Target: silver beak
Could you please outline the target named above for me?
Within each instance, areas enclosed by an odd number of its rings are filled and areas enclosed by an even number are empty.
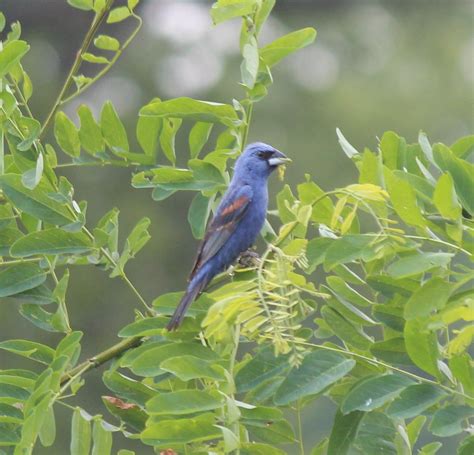
[[[272,157],[268,159],[268,162],[270,166],[277,166],[292,162],[293,161],[281,152],[277,151]]]

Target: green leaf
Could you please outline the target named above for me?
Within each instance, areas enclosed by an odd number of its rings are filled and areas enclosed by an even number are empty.
[[[175,166],[176,161],[175,140],[176,135],[182,123],[182,119],[163,119],[163,120],[159,117],[144,117],[147,118],[157,118],[163,121],[163,124],[160,136],[160,144],[164,154],[167,159]]]
[[[124,337],[124,338],[136,336],[152,336],[161,334],[169,321],[167,318],[159,317],[154,317],[152,318],[147,318],[138,320],[128,325],[121,329],[118,335],[120,337]]]
[[[442,446],[442,442],[433,442],[425,445],[418,451],[418,455],[435,455]]]
[[[264,442],[276,444],[289,443],[296,442],[294,432],[292,427],[288,421],[284,419],[274,420],[270,419],[266,422],[258,421],[250,421],[244,420],[243,422],[250,431],[251,435]]]
[[[143,407],[148,400],[156,395],[156,391],[144,384],[115,371],[110,370],[103,373],[103,383],[112,391],[123,398],[139,405]]]
[[[330,224],[334,208],[332,201],[329,197],[324,197],[325,193],[316,183],[310,180],[309,174],[305,174],[306,182],[302,183],[297,186],[298,196],[302,204],[307,205],[311,205],[313,208],[311,218],[312,221],[319,223]]]
[[[368,349],[372,340],[358,327],[342,316],[338,311],[326,306],[322,308],[321,313],[324,319],[333,332],[342,340],[359,349]]]
[[[392,131],[388,131],[383,134],[381,139],[379,147],[382,155],[383,163],[388,169],[392,170],[397,169],[401,169],[404,162],[404,157],[406,146],[405,140],[398,135]]]
[[[251,442],[253,443],[243,443],[239,453],[242,455],[284,455],[288,453],[276,447],[267,444],[257,443]]]
[[[308,260],[308,268],[307,272],[311,273],[315,270],[317,266],[323,264],[325,260],[326,253],[328,249],[333,243],[333,239],[322,237],[311,239],[308,243],[306,251],[306,256]]]
[[[369,260],[374,253],[373,248],[369,248],[374,240],[373,236],[365,235],[346,235],[338,239],[331,240],[332,243],[329,247],[326,252],[324,263],[328,270],[333,269],[336,265],[351,262],[357,259]]]
[[[165,343],[146,350],[131,363],[130,368],[135,374],[142,376],[154,376],[165,373],[160,367],[160,363],[166,359],[184,355],[191,355],[206,360],[216,360],[217,356],[212,350],[208,349],[197,343]]]
[[[427,419],[425,416],[420,415],[414,418],[410,423],[406,425],[406,430],[409,441],[412,448],[416,443],[425,423]]]
[[[389,417],[400,419],[406,419],[414,417],[421,414],[424,411],[435,404],[447,394],[439,388],[430,384],[416,384],[408,387],[401,392],[400,396],[391,403],[386,412]]]
[[[4,297],[11,296],[36,287],[43,283],[46,279],[46,273],[39,267],[35,264],[31,263],[21,263],[8,266],[4,266],[0,267],[0,297]]]
[[[57,143],[65,153],[73,157],[78,157],[80,154],[80,143],[78,131],[72,121],[67,117],[65,113],[60,111],[55,115],[54,133]]]
[[[17,229],[13,228],[0,229],[0,256],[8,255],[11,245],[17,240],[22,237],[22,233]]]
[[[52,446],[55,440],[56,436],[56,425],[54,411],[52,404],[46,410],[43,417],[44,418],[39,435],[40,440],[43,447],[48,447]]]
[[[272,348],[268,347],[258,351],[252,358],[251,360],[238,370],[235,380],[236,386],[239,393],[248,391],[256,387],[260,384],[283,373],[285,370],[289,369],[289,365],[287,357],[283,356],[274,356]]]
[[[129,146],[126,131],[115,109],[110,101],[107,101],[102,108],[100,122],[103,136],[108,146],[113,152],[118,154],[121,152],[129,152]]]
[[[182,97],[164,101],[153,101],[140,110],[140,116],[144,116],[188,119],[203,122],[210,122],[215,123],[220,122],[228,126],[235,126],[239,119],[236,112],[232,106],[227,104],[215,103],[204,101],[195,100],[190,98]]]
[[[214,24],[218,24],[225,21],[236,17],[240,17],[248,15],[254,12],[256,8],[257,2],[256,0],[218,0],[212,5],[211,10],[211,16]]]
[[[426,226],[426,222],[417,203],[415,191],[407,181],[397,176],[392,172],[387,169],[385,169],[384,175],[387,186],[387,190],[390,196],[393,207],[400,218],[406,223],[410,225],[423,228]]]
[[[251,89],[254,87],[257,77],[259,66],[259,52],[257,43],[254,37],[251,37],[247,43],[243,45],[242,53],[243,59],[241,65],[241,75],[243,84],[248,88]]]
[[[455,435],[461,433],[463,430],[463,424],[467,418],[468,419],[474,416],[474,408],[466,405],[450,405],[438,410],[434,415],[429,426],[430,431],[437,436],[446,437]]]
[[[215,393],[211,393],[199,390],[182,390],[177,392],[163,393],[159,394],[147,402],[146,407],[148,412],[152,415],[182,415],[214,410],[222,407],[224,403],[224,397]]]
[[[383,275],[369,275],[366,279],[367,283],[375,290],[385,296],[390,298],[397,294],[405,296],[409,296],[415,291],[419,288],[419,284],[415,280],[407,279],[398,279]]]
[[[347,157],[351,159],[356,156],[360,154],[359,153],[349,142],[342,133],[340,129],[336,127],[336,133],[338,137],[338,140],[340,145]]]
[[[111,453],[112,445],[112,436],[111,432],[106,430],[104,427],[102,419],[95,419],[94,421],[92,434],[93,440],[93,444],[92,455],[108,455]]]
[[[358,410],[367,412],[380,407],[388,401],[394,398],[404,389],[414,382],[409,378],[396,374],[386,374],[382,375],[369,377],[355,385],[345,397],[341,405],[341,411],[345,414]]]
[[[189,140],[190,158],[197,158],[202,149],[208,140],[214,124],[206,122],[196,122],[196,123],[191,130],[189,136]]]
[[[141,147],[146,155],[156,158],[158,150],[158,139],[162,130],[163,126],[163,120],[159,118],[151,117],[142,117],[140,116],[137,121],[136,132],[137,139]]]
[[[436,377],[439,377],[439,372],[437,362],[439,356],[438,349],[438,341],[435,333],[426,329],[424,321],[421,321],[417,319],[413,319],[406,322],[404,330],[404,334],[406,350],[410,357],[416,365],[425,371]]]
[[[203,378],[219,381],[223,381],[225,378],[222,367],[220,367],[204,360],[190,355],[181,355],[183,356],[169,358],[160,363],[160,368],[163,370],[171,373],[183,381],[188,381],[192,379]]]
[[[21,59],[28,51],[30,47],[25,41],[17,40],[9,42],[0,50],[0,78],[4,77]]]
[[[472,368],[470,355],[467,353],[463,353],[461,354],[452,356],[449,361],[449,367],[452,372],[454,376],[462,385],[465,392],[470,395],[474,397],[474,369]]]
[[[474,451],[474,435],[472,435],[467,437],[463,440],[460,443],[457,450],[457,455],[471,455]]]
[[[75,8],[87,11],[93,9],[93,0],[67,0],[67,3]]]
[[[102,56],[98,56],[88,52],[85,53],[81,55],[82,60],[83,60],[90,63],[99,64],[107,64],[111,62],[107,59],[108,58]]]
[[[85,419],[82,414],[82,410],[80,408],[76,408],[73,413],[71,431],[70,454],[73,455],[89,455],[91,443],[91,426],[90,421]]]
[[[25,187],[32,190],[38,185],[41,180],[43,173],[44,165],[44,161],[43,156],[40,152],[37,159],[35,168],[30,169],[22,174],[22,182]]]
[[[352,444],[356,436],[361,420],[365,414],[359,411],[355,411],[348,414],[344,414],[339,410],[338,410],[335,417],[328,444],[327,455],[345,455],[349,453]]]
[[[57,228],[53,228],[31,233],[19,239],[11,246],[10,253],[13,257],[26,257],[39,254],[50,254],[54,255],[63,254],[80,254],[89,251],[93,246],[90,239],[82,232],[75,233],[69,232]]]
[[[434,158],[439,167],[450,174],[454,183],[455,189],[463,207],[472,215],[474,215],[474,198],[471,197],[474,192],[474,168],[472,164],[466,161],[461,160],[454,155],[451,150],[442,144],[435,144],[433,147]]]
[[[214,197],[209,198],[202,195],[202,193],[197,193],[193,200],[189,209],[188,216],[188,221],[191,227],[192,232],[194,237],[198,239],[203,239],[207,222],[210,212]]]
[[[359,178],[359,183],[361,184],[370,183],[378,186],[383,188],[383,172],[381,160],[379,156],[367,149],[363,151],[362,160],[360,161],[359,170],[360,173]]]
[[[444,173],[439,179],[436,185],[433,197],[433,201],[442,216],[447,219],[452,220],[457,220],[461,216],[462,208],[458,200],[454,185],[453,179],[449,173]]]
[[[162,420],[147,427],[140,435],[141,440],[147,445],[184,443],[197,442],[209,440],[217,438],[221,436],[221,430],[215,426],[215,420],[213,415],[208,413],[200,415],[196,417],[183,419]]]
[[[404,316],[407,320],[419,318],[425,318],[429,316],[432,311],[444,308],[453,290],[455,285],[444,280],[444,279],[437,277],[433,277],[424,283],[409,299],[406,304],[404,311]]]
[[[318,393],[344,376],[355,366],[355,361],[336,353],[320,350],[312,352],[305,356],[301,365],[297,368],[292,369],[278,389],[273,400],[277,405],[286,405],[299,399],[300,398]]]
[[[309,27],[292,32],[277,39],[276,40],[260,49],[260,56],[264,63],[270,67],[275,65],[288,55],[311,44],[316,39],[316,30]]]
[[[369,300],[354,289],[346,283],[346,281],[339,277],[335,276],[330,276],[326,279],[329,286],[340,296],[346,299],[352,303],[356,305],[367,307],[371,304],[370,300]]]
[[[359,426],[358,432],[353,445],[356,453],[365,454],[374,454],[397,455],[397,450],[395,444],[396,431],[393,423],[386,415],[379,412],[365,413]]]
[[[370,352],[376,356],[379,359],[389,363],[396,363],[408,365],[413,365],[410,358],[406,352],[404,339],[401,337],[398,337],[374,343],[370,347]]]
[[[79,138],[82,146],[89,154],[95,155],[104,151],[104,147],[105,145],[100,126],[96,122],[92,113],[88,106],[84,105],[80,105],[77,111],[79,116],[81,125],[79,131]]]
[[[456,156],[461,159],[467,159],[474,150],[474,135],[470,135],[461,138],[457,140],[454,144],[452,144],[450,148],[454,154]]]
[[[102,400],[109,412],[116,417],[128,427],[140,433],[145,427],[145,423],[147,419],[147,414],[137,405],[133,403],[127,403],[118,398],[109,396],[102,396]]]
[[[53,362],[55,351],[48,346],[38,343],[25,340],[9,340],[0,343],[0,349],[2,349],[15,354],[35,360],[41,363],[48,364],[48,365]]]
[[[432,253],[418,252],[415,254],[405,256],[397,260],[388,266],[386,271],[391,276],[397,278],[402,278],[422,273],[430,270],[436,267],[441,267],[446,268],[454,254],[450,253]]]
[[[108,24],[120,22],[122,21],[131,15],[131,12],[128,7],[122,6],[121,7],[113,8],[110,12],[107,18],[107,22]]]
[[[110,36],[106,35],[98,35],[94,40],[94,45],[98,48],[103,50],[116,51],[119,49],[120,45],[119,41],[116,39]]]

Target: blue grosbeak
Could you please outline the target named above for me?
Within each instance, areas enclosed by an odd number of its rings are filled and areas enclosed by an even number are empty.
[[[248,145],[236,162],[234,174],[230,185],[217,209],[215,214],[207,229],[204,239],[200,246],[195,263],[190,275],[187,290],[175,311],[167,327],[168,331],[178,329],[188,307],[205,288],[215,275],[223,271],[235,261],[239,255],[253,245],[265,221],[268,202],[267,180],[271,173],[280,165],[290,161],[285,155],[271,146],[264,143],[258,142]]]

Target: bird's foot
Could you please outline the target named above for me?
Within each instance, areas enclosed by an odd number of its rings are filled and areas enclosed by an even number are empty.
[[[249,249],[245,251],[239,256],[238,262],[238,266],[241,268],[254,268],[258,266],[260,262],[260,257],[258,253],[254,250],[253,249]]]

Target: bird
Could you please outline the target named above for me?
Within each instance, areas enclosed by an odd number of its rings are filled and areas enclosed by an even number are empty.
[[[179,327],[189,306],[203,292],[214,276],[225,270],[245,251],[253,245],[265,222],[268,203],[268,193],[267,182],[269,177],[276,168],[291,161],[287,156],[272,146],[262,142],[256,142],[248,145],[235,162],[234,173],[229,186],[222,198],[208,227],[198,250],[196,260],[189,276],[187,289],[170,320],[167,326],[167,331],[174,331]]]

